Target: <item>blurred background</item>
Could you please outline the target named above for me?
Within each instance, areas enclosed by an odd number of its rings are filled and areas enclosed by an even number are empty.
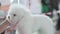
[[[22,4],[26,6],[26,7],[30,9],[32,14],[44,14],[48,16],[53,20],[55,26],[57,23],[59,22],[57,22],[60,16],[60,0],[0,0],[0,24],[4,19],[5,21],[5,18],[9,9],[9,6],[14,3]],[[56,34],[60,34],[58,30],[58,33]],[[60,25],[60,24],[59,23],[59,25]]]

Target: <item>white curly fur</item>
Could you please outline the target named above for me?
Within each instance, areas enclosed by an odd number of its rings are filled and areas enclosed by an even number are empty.
[[[48,16],[45,16],[45,15],[32,15],[31,12],[29,11],[29,9],[27,9],[27,8],[20,4],[19,6],[18,4],[13,4],[10,7],[7,17],[10,16],[10,19],[8,18],[11,22],[16,23],[18,20],[19,22],[17,26],[17,29],[16,30],[17,30],[18,34],[31,34],[35,32],[38,32],[38,34],[54,34],[54,27],[53,27],[53,23],[52,20]],[[16,14],[16,16],[13,15]],[[23,18],[22,17],[23,17]],[[22,19],[21,18],[22,18]]]

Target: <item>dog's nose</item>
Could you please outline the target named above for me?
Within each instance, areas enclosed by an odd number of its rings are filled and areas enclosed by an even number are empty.
[[[8,19],[10,19],[10,16],[8,16]]]

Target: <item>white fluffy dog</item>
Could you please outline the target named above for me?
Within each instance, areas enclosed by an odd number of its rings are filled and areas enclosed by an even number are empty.
[[[16,29],[18,32],[18,34],[31,34],[35,32],[38,32],[38,34],[54,34],[54,29],[52,20],[48,17],[44,15],[32,15],[30,11],[25,7],[22,5],[14,4],[12,5],[11,5],[8,13],[7,18],[12,24],[13,22],[13,24],[18,22],[17,29]]]

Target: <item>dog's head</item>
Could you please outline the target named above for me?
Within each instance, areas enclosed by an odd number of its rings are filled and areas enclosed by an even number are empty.
[[[9,21],[16,22],[20,20],[24,15],[25,17],[25,13],[26,15],[29,10],[24,7],[23,5],[14,4],[12,5],[11,5],[9,10],[8,13],[7,18]]]

